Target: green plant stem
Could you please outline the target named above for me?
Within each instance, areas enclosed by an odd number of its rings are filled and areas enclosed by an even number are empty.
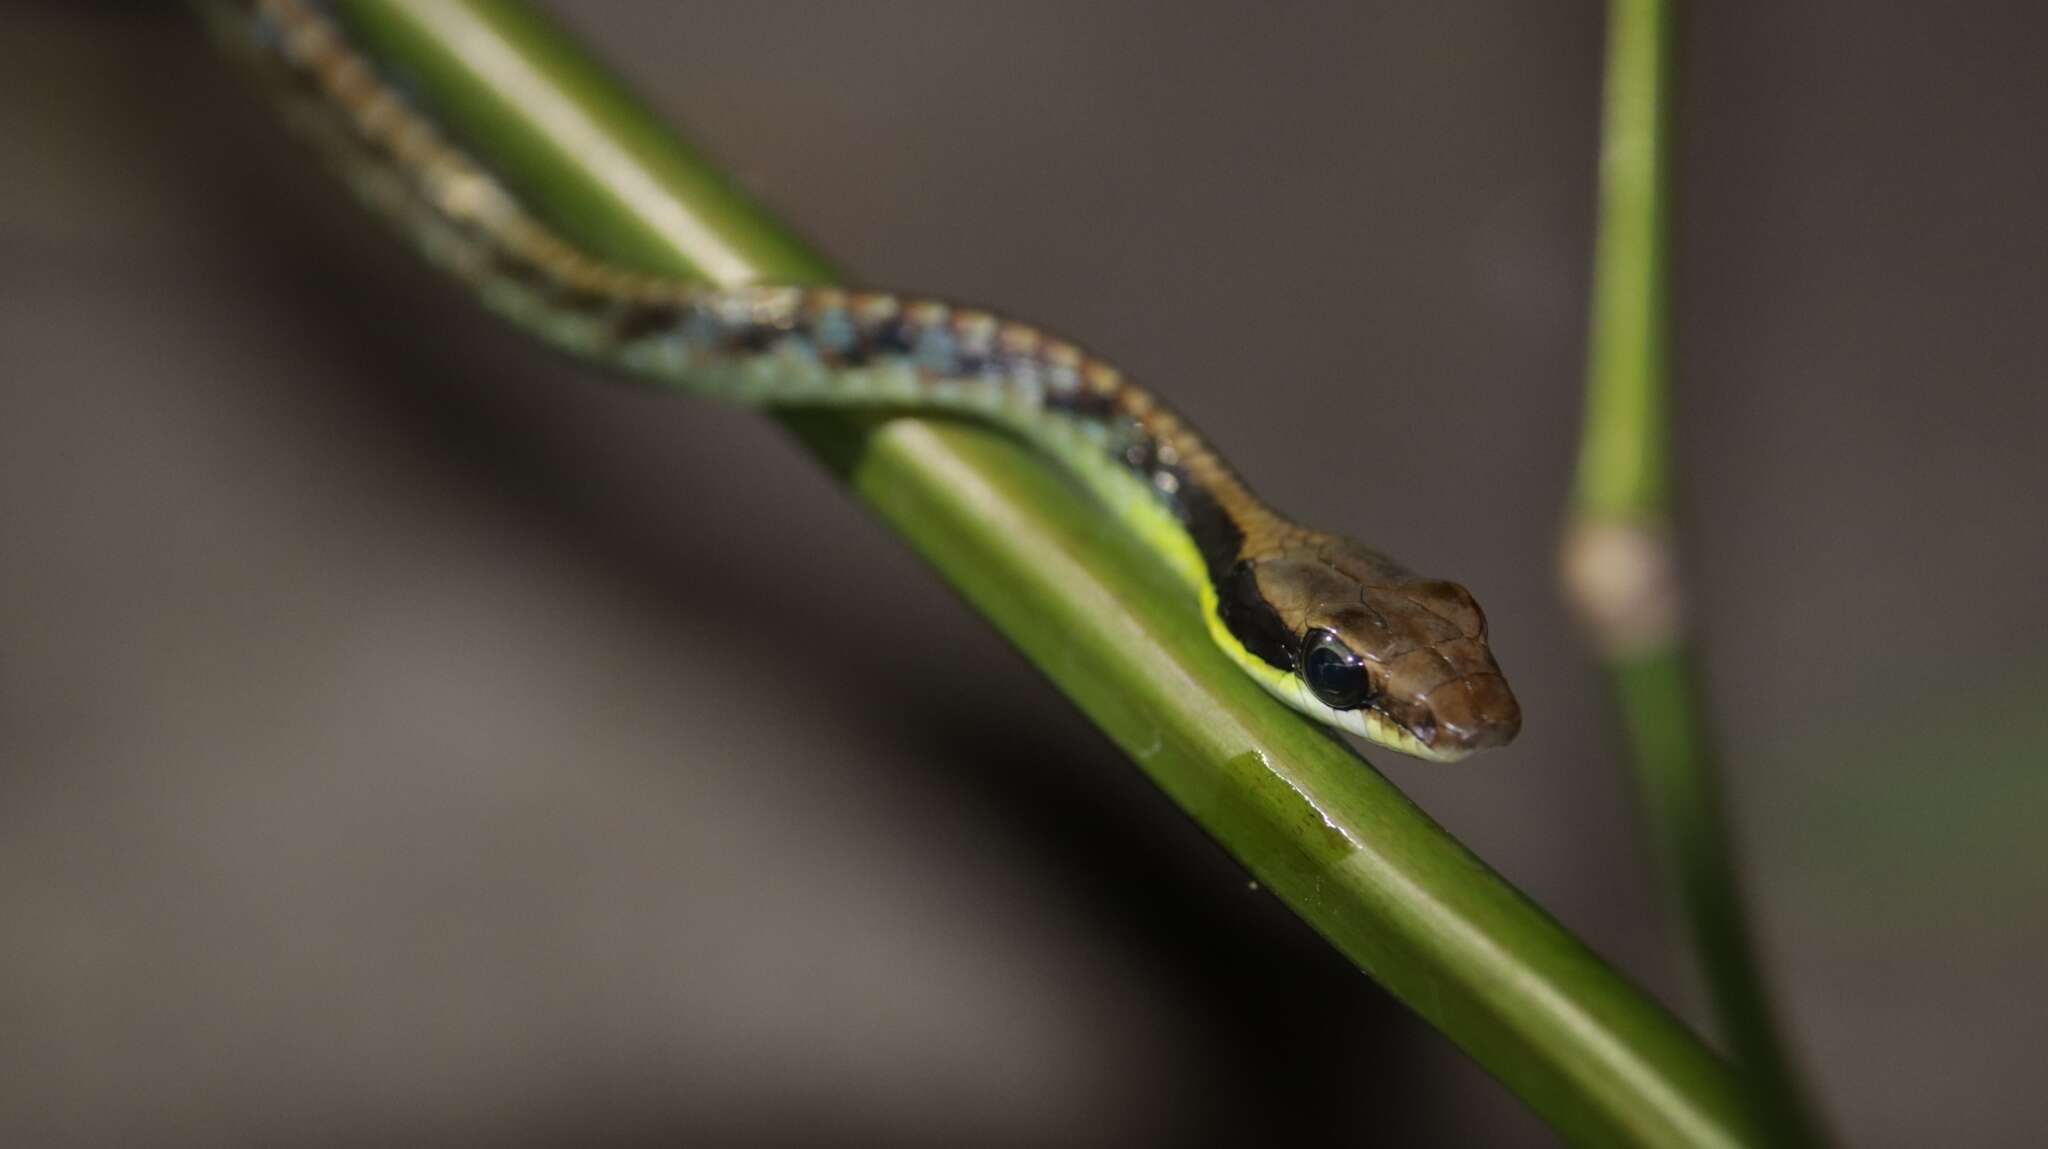
[[[1614,661],[1609,668],[1636,765],[1641,797],[1689,919],[1700,966],[1720,1028],[1757,1096],[1757,1104],[1780,1144],[1804,1146],[1822,1145],[1826,1137],[1804,1102],[1796,1066],[1780,1034],[1747,921],[1729,842],[1710,739],[1702,725],[1691,657],[1686,646],[1673,646]]]
[[[1646,815],[1689,923],[1715,1015],[1774,1142],[1807,1146],[1824,1144],[1824,1133],[1804,1100],[1796,1069],[1772,1014],[1767,987],[1744,914],[1714,756],[1703,723],[1692,658],[1682,629],[1682,587],[1670,546],[1670,469],[1668,461],[1668,231],[1674,5],[1663,0],[1614,0],[1610,7],[1607,92],[1586,413],[1570,547],[1619,534],[1633,545],[1603,551],[1604,561],[1636,566],[1617,575],[1568,562],[1568,576],[1586,580],[1568,589],[1580,598],[1604,648]],[[1620,606],[1594,601],[1617,590],[1635,600]]]
[[[1740,1146],[1760,1143],[1729,1067],[1678,1022],[1459,845],[1352,751],[1268,697],[1213,646],[1186,597],[1137,545],[1038,458],[1001,436],[974,427],[901,417],[877,424],[814,416],[790,421],[804,441],[1091,717],[1165,791],[1344,954],[1443,1031],[1574,1141],[1588,1145]],[[644,268],[717,281],[831,279],[827,266],[753,208],[552,27],[519,5],[481,0],[412,4],[394,0],[352,0],[340,9],[381,61],[407,75],[453,129],[564,230],[590,247]]]
[[[1610,7],[1599,217],[1596,239],[1586,425],[1583,431],[1576,506],[1582,517],[1664,519],[1668,514],[1667,414],[1668,252],[1667,231],[1672,13],[1665,0],[1613,0]]]

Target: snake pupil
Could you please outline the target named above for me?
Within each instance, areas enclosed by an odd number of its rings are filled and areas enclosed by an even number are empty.
[[[1370,694],[1370,677],[1362,659],[1348,648],[1336,635],[1327,630],[1316,630],[1309,637],[1303,662],[1303,679],[1320,702],[1336,710],[1354,709],[1364,703]]]

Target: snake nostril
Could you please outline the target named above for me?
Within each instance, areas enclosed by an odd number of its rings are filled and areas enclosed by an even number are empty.
[[[1505,745],[1519,733],[1521,721],[1519,707],[1504,679],[1496,673],[1485,673],[1457,679],[1431,692],[1429,699],[1435,720],[1450,740],[1467,750]]]

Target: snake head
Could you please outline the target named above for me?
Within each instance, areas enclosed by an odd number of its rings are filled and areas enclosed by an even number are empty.
[[[1348,539],[1304,534],[1264,557],[1241,561],[1219,603],[1218,615],[1230,633],[1265,664],[1254,674],[1275,695],[1308,715],[1400,752],[1446,762],[1510,741],[1520,729],[1520,709],[1488,646],[1485,617],[1470,593],[1457,583],[1421,577]]]

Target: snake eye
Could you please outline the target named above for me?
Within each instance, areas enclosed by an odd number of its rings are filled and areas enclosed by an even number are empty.
[[[1367,700],[1371,692],[1370,676],[1360,657],[1353,652],[1331,631],[1318,629],[1308,635],[1303,662],[1303,677],[1310,690],[1320,702],[1336,710],[1356,709]]]

